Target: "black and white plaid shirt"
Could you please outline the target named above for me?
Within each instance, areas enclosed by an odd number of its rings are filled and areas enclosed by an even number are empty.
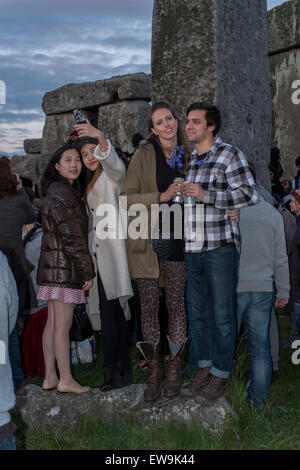
[[[221,138],[217,138],[210,150],[199,159],[195,150],[192,154],[186,180],[195,183],[199,183],[204,191],[203,203],[192,206],[185,214],[185,252],[200,252],[212,250],[229,243],[235,243],[239,253],[240,251],[240,236],[238,224],[230,220],[227,215],[230,210],[241,208],[248,205],[254,205],[258,199],[258,195],[255,189],[255,183],[244,154],[237,148],[223,142]]]

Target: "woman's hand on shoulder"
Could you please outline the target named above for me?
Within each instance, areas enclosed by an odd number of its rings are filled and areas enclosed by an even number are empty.
[[[90,280],[85,282],[82,287],[83,290],[86,291],[90,290],[93,285],[93,279]]]
[[[234,222],[237,223],[239,222],[239,213],[237,209],[234,209],[232,210],[227,213],[227,217]]]

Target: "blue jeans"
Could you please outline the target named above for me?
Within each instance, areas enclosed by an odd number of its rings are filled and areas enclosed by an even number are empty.
[[[187,280],[187,299],[188,323],[190,355],[194,363],[197,359],[198,368],[211,367],[211,374],[221,378],[229,378],[232,370],[236,340],[236,293],[238,273],[238,265],[239,257],[234,244],[228,244],[211,251],[196,253],[185,253]]]
[[[14,328],[9,337],[9,357],[11,365],[12,372],[14,385],[16,387],[24,381],[25,377],[21,367],[21,362],[22,362],[19,343],[19,335]]]
[[[15,440],[13,435],[11,435],[11,436],[5,439],[1,442],[0,443],[0,451],[3,450],[16,450]]]
[[[270,350],[269,333],[270,317],[273,304],[273,292],[244,292],[237,294],[238,312],[238,324],[243,323],[245,329],[248,345],[248,349],[250,356],[250,374],[249,378],[250,382],[247,393],[248,400],[254,405],[263,405],[268,398],[272,374],[272,367]]]
[[[294,314],[295,320],[297,331],[298,333],[300,330],[300,304],[299,302],[295,303],[297,302],[294,303],[294,308],[293,312]]]

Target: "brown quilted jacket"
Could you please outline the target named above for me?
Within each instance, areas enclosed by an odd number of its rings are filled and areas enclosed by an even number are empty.
[[[43,235],[41,253],[38,266],[37,281],[38,285],[49,285],[76,289],[80,289],[85,282],[95,277],[93,261],[88,249],[88,228],[87,217],[84,205],[80,198],[79,194],[70,184],[66,179],[61,177],[59,180],[51,184],[48,190],[43,206]]]

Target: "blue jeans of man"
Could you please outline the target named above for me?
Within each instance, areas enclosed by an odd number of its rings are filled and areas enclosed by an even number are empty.
[[[12,371],[14,386],[16,387],[20,384],[25,380],[25,376],[22,370],[21,365],[22,360],[21,355],[19,341],[19,336],[16,330],[14,328],[9,336],[9,355]]]
[[[1,442],[0,443],[0,450],[16,450],[15,440],[13,435],[11,435],[11,436],[5,439]]]
[[[250,382],[247,392],[247,399],[254,405],[263,405],[268,398],[272,374],[272,366],[270,348],[269,333],[270,319],[273,303],[273,292],[238,292],[237,296],[238,312],[238,328],[243,322],[248,344],[248,349],[250,356],[250,374],[249,378]]]
[[[197,356],[198,368],[211,367],[211,373],[217,377],[227,379],[231,374],[233,363],[236,340],[236,292],[238,273],[238,265],[239,257],[234,244],[228,244],[211,251],[190,253],[185,254],[187,281],[187,292],[189,341],[190,354],[194,362]]]

